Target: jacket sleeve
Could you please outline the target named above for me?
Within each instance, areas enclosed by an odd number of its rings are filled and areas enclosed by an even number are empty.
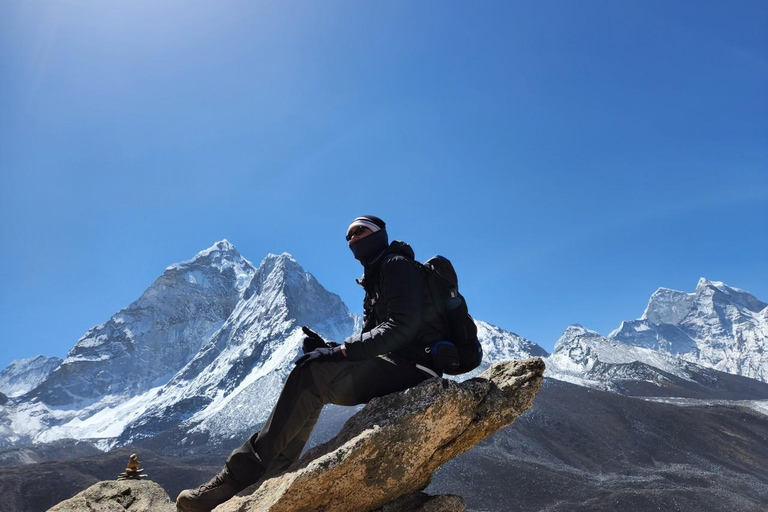
[[[381,295],[379,299],[385,302],[386,320],[367,332],[349,337],[345,341],[347,357],[351,360],[360,360],[399,350],[411,344],[415,339],[421,325],[422,295],[423,280],[421,273],[414,264],[402,256],[396,256],[382,263],[381,274]]]

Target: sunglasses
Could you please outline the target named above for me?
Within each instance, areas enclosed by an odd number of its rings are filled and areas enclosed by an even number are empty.
[[[357,226],[356,228],[349,232],[346,236],[346,241],[348,241],[349,242],[352,238],[360,235],[365,232],[368,228],[364,226]]]

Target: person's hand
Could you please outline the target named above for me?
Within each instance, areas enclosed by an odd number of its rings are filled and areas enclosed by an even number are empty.
[[[336,347],[340,344],[332,341],[327,342],[324,340],[316,333],[307,327],[303,325],[302,330],[305,335],[302,341],[302,350],[304,354],[306,354],[318,348]]]
[[[345,356],[343,350],[343,346],[338,345],[334,347],[322,347],[305,354],[296,360],[296,366],[303,366],[315,360],[332,361],[338,361],[343,360]]]
[[[302,341],[302,350],[304,354],[311,352],[317,348],[326,347],[325,341],[316,333],[307,327],[303,325],[302,330],[305,335]]]

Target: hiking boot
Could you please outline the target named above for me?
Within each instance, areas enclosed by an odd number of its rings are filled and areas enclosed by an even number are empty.
[[[193,490],[185,490],[180,493],[176,501],[177,508],[185,512],[209,512],[217,506],[230,499],[242,489],[225,468],[221,472],[208,482]]]

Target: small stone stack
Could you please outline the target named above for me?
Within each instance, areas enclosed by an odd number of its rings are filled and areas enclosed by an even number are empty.
[[[140,466],[140,462],[137,455],[135,453],[130,455],[129,460],[125,472],[119,475],[117,480],[139,480],[147,476],[146,474],[142,474],[143,469]]]

